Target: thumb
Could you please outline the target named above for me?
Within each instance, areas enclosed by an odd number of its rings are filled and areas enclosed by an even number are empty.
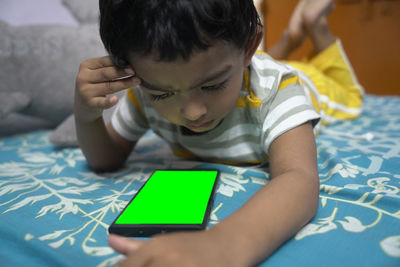
[[[142,246],[144,242],[142,241],[137,240],[123,237],[118,235],[110,234],[108,240],[109,245],[117,252],[126,255],[138,249]]]
[[[119,96],[113,95],[108,97],[107,96],[105,103],[105,109],[108,109],[112,107],[117,104],[119,100],[118,97]]]

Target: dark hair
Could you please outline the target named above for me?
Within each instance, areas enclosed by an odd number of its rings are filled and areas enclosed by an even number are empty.
[[[206,50],[217,41],[224,41],[233,43],[239,49],[243,49],[257,33],[261,22],[252,0],[99,0],[100,12],[100,35],[105,47],[113,59],[116,65],[122,67],[128,64],[127,58],[129,53],[138,53],[144,56],[154,52],[158,53],[158,61],[172,61],[179,57],[188,60],[194,50]]]

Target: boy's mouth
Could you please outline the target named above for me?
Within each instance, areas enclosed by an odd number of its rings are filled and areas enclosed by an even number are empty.
[[[210,127],[214,122],[216,120],[211,120],[209,121],[197,123],[188,123],[186,127],[193,130],[197,130]]]

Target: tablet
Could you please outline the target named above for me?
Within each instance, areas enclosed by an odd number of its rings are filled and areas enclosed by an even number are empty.
[[[204,170],[192,169],[190,170],[156,170],[109,227],[109,233],[133,237],[149,237],[155,234],[179,231],[188,231],[201,230],[205,229],[209,218],[219,176],[219,170]]]

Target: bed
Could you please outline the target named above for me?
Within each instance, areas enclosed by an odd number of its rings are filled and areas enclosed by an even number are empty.
[[[34,9],[30,0],[3,0],[0,4],[0,20],[9,20],[7,25],[0,21],[0,234],[0,261],[2,266],[113,266],[122,258],[107,245],[108,226],[156,168],[217,168],[222,172],[208,227],[212,227],[235,211],[270,180],[268,172],[258,169],[183,160],[172,155],[167,145],[150,131],[141,139],[124,168],[117,172],[97,174],[89,169],[80,149],[65,140],[62,146],[54,144],[55,133],[72,131],[71,124],[62,122],[72,113],[73,82],[77,67],[84,58],[103,55],[104,51],[98,37],[96,0],[36,0]],[[386,97],[366,94],[363,113],[360,118],[335,124],[324,129],[317,138],[320,181],[320,202],[317,214],[307,225],[259,266],[400,266],[400,96]],[[34,12],[51,12],[50,16]],[[17,10],[17,16],[12,16],[12,10]],[[84,46],[92,49],[81,50]]]
[[[217,168],[222,172],[208,227],[211,227],[235,211],[258,190],[269,181],[268,173],[256,168],[246,168],[184,160],[174,157],[166,144],[150,131],[143,137],[124,168],[119,171],[100,175],[90,171],[79,148],[58,148],[47,140],[51,130],[42,130],[0,138],[0,256],[3,266],[22,266],[29,262],[28,266],[112,266],[122,258],[107,245],[107,229],[109,225],[146,180],[155,168]],[[363,112],[360,118],[335,124],[326,128],[317,138],[320,181],[320,204],[317,214],[306,226],[260,266],[400,266],[400,97],[387,97],[367,95]]]

